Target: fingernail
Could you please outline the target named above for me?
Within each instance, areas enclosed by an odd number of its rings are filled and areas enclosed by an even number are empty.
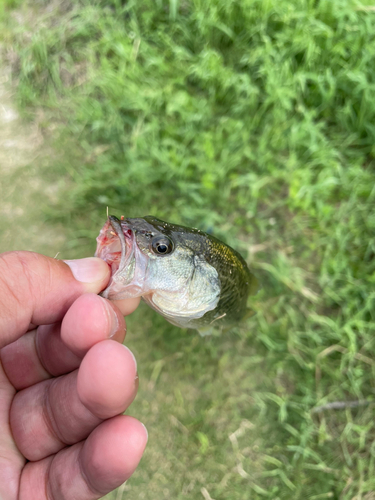
[[[141,423],[144,428],[146,432],[146,437],[148,442],[148,431],[145,425],[141,422]]]
[[[110,326],[108,337],[108,338],[112,338],[119,329],[119,321],[117,315],[111,306],[107,301],[106,299],[102,298]]]
[[[64,261],[70,268],[76,280],[85,283],[93,283],[104,280],[108,273],[103,261],[97,258],[83,258],[85,259],[74,260],[70,260]]]
[[[137,362],[135,357],[131,350],[126,346],[124,345],[122,346],[126,349],[127,349],[133,358],[135,365],[135,369],[137,373]]]

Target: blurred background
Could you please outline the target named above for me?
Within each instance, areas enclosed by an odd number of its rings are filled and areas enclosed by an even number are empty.
[[[196,332],[178,329],[143,305],[129,319],[126,343],[137,356],[141,388],[129,412],[145,423],[150,441],[139,469],[127,484],[106,498],[236,500],[259,499],[375,499],[375,358],[374,353],[375,305],[375,7],[371,1],[333,0],[126,0],[0,0],[0,250],[26,249],[65,259],[93,255],[95,239],[106,218],[106,206],[113,215],[132,217],[147,215],[209,231],[240,251],[262,283],[262,290],[251,302],[257,314],[225,335],[201,338]]]

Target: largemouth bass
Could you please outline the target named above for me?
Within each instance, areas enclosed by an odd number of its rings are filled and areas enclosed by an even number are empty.
[[[245,261],[238,252],[209,234],[194,228],[190,228],[165,222],[152,216],[141,218],[117,218],[110,215],[97,238],[97,249],[95,255],[105,260],[111,266],[112,274],[108,287],[101,293],[103,297],[114,300],[137,297],[141,296],[147,304],[173,324],[180,327],[196,329],[203,333],[208,333],[212,327],[232,325],[241,320],[246,313],[248,296],[255,293],[258,288],[257,280],[248,268]]]

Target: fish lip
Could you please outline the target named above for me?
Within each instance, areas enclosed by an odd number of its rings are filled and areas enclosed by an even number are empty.
[[[147,267],[147,259],[138,248],[136,238],[137,231],[134,227],[131,220],[121,218],[121,220],[114,216],[109,216],[105,224],[102,228],[97,238],[97,249],[95,255],[108,263],[111,268],[111,276],[106,288],[99,294],[103,297],[112,300],[121,300],[127,298],[132,298],[141,296],[144,292],[144,277]],[[117,244],[117,251],[112,245]],[[117,252],[117,257],[112,258]]]
[[[131,228],[127,221],[118,219],[117,217],[111,215],[108,218],[106,223],[101,230],[97,238],[97,248],[94,256],[101,258],[109,264],[112,270],[110,282],[107,288],[109,288],[112,282],[116,281],[116,277],[121,274],[123,270],[127,267],[134,255],[135,237],[135,233]],[[116,241],[120,243],[120,248],[118,249],[119,255],[117,262],[112,260],[111,248]],[[112,238],[112,241],[107,242],[107,238]]]
[[[118,237],[120,241],[121,247],[121,257],[118,269],[116,272],[118,272],[122,270],[126,264],[127,258],[127,248],[131,249],[131,245],[126,245],[125,235],[123,230],[122,223],[116,216],[108,216],[108,219],[112,228]],[[125,228],[132,233],[128,233],[127,238],[130,239],[133,233],[129,228]]]

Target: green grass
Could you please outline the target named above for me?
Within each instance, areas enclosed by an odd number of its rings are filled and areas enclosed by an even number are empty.
[[[375,266],[375,14],[370,3],[345,0],[244,0],[96,1],[63,1],[58,12],[44,0],[19,7],[24,22],[18,23],[9,8],[2,13],[6,23],[1,35],[12,60],[19,107],[30,119],[43,109],[39,126],[60,153],[39,173],[47,180],[60,177],[60,201],[47,209],[50,222],[64,224],[69,237],[63,256],[89,255],[95,249],[94,239],[105,219],[106,205],[116,215],[139,216],[148,214],[210,231],[241,251],[259,277],[264,289],[251,302],[258,314],[225,336],[202,339],[190,331],[178,330],[144,307],[129,320],[128,344],[137,356],[141,381],[139,394],[130,412],[145,422],[151,439],[139,470],[124,488],[131,499],[203,498],[207,491],[213,500],[282,499],[373,499],[375,494],[374,396]],[[310,412],[315,407],[329,402],[367,400],[370,404],[353,409]]]

